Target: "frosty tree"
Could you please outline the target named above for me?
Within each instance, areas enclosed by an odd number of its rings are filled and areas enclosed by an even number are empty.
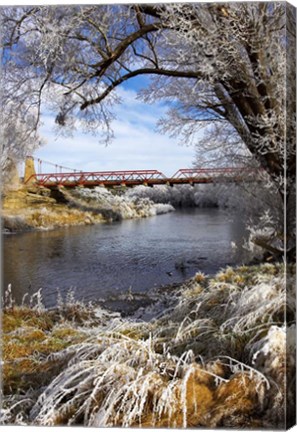
[[[4,79],[9,84],[6,98],[33,108],[36,121],[32,128],[37,127],[40,114],[41,102],[46,103],[55,111],[57,124],[66,127],[77,123],[89,130],[105,130],[107,141],[111,136],[112,105],[117,101],[116,88],[124,82],[137,76],[148,75],[152,77],[151,85],[141,91],[141,97],[148,102],[159,100],[169,101],[172,105],[167,117],[161,120],[161,127],[168,133],[182,133],[184,140],[196,139],[198,129],[206,126],[207,141],[230,154],[248,155],[266,172],[283,201],[287,199],[295,180],[295,9],[286,3],[243,2],[239,3],[208,3],[145,5],[114,5],[8,8],[2,9],[4,56]]]
[[[1,171],[4,177],[4,181],[10,182],[10,173],[15,169],[17,164],[24,161],[27,156],[32,154],[43,142],[43,140],[35,130],[35,121],[34,116],[19,111],[20,107],[12,102],[5,105],[2,110],[1,117]]]

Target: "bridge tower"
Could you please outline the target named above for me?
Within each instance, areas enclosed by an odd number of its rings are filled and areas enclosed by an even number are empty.
[[[26,159],[25,164],[24,183],[31,184],[35,183],[36,181],[35,177],[33,177],[30,179],[31,176],[36,174],[34,163],[34,158],[30,156],[27,156]],[[29,183],[28,181],[29,179]]]

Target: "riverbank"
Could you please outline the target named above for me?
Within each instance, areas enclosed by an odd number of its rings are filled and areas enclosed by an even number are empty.
[[[103,217],[99,214],[95,214],[77,209],[70,208],[66,203],[62,203],[50,196],[50,190],[32,187],[30,188],[21,188],[17,190],[10,191],[2,197],[2,215],[3,233],[12,233],[29,231],[34,230],[42,230],[51,229],[73,225],[90,224],[103,222]]]
[[[2,195],[2,209],[1,213],[2,223],[4,233],[10,233],[23,232],[33,230],[45,230],[76,225],[88,225],[125,219],[147,217],[175,210],[170,204],[156,204],[146,198],[142,198],[134,197],[126,198],[122,195],[118,195],[117,192],[112,193],[106,189],[98,187],[91,190],[85,190],[81,188],[77,188],[73,190],[68,190],[64,188],[59,188],[53,191],[49,189],[35,186],[25,187],[24,186],[14,190],[9,190]]]
[[[295,279],[295,266],[288,266],[286,275],[283,264],[264,264],[260,266],[228,268],[209,278],[199,272],[185,284],[168,287],[154,303],[125,317],[97,306],[80,304],[70,297],[51,312],[43,308],[40,295],[36,295],[28,306],[16,306],[7,292],[3,316],[3,368],[4,402],[1,422],[8,424],[105,426],[184,427],[284,428],[286,399],[289,418],[294,402],[295,346],[294,301]],[[129,299],[128,292],[126,302],[133,301],[133,294]]]

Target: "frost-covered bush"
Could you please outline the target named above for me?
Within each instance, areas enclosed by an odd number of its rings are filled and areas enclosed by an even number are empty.
[[[174,209],[171,204],[155,203],[148,197],[131,196],[127,194],[113,193],[109,190],[103,187],[97,187],[93,189],[78,188],[73,191],[63,191],[64,195],[72,205],[82,209],[100,213],[107,219],[116,220],[153,216],[173,211]]]
[[[281,222],[276,220],[276,216],[270,215],[274,212],[266,211],[255,221],[255,218],[251,218],[247,224],[248,238],[244,245],[244,247],[251,257],[255,257],[259,259],[262,259],[265,252],[269,252],[279,258],[284,253],[285,243],[283,227],[283,221]]]
[[[205,207],[211,207],[218,206],[218,198],[216,188],[212,185],[208,186],[202,185],[197,185],[193,187],[189,185],[181,185],[172,187],[165,185],[158,185],[153,187],[139,186],[127,190],[126,195],[128,197],[134,197],[147,198],[156,203],[169,203],[176,207],[188,207],[192,206]]]
[[[147,198],[156,203],[169,203],[176,207],[187,207],[192,206],[201,207],[214,207],[227,208],[234,211],[238,214],[253,215],[258,215],[264,212],[267,207],[267,203],[275,199],[275,192],[266,189],[261,185],[252,183],[248,184],[224,183],[211,183],[213,184],[179,185],[171,187],[167,185],[158,185],[153,187],[137,186],[126,191],[125,196],[132,198],[136,197],[143,198]]]

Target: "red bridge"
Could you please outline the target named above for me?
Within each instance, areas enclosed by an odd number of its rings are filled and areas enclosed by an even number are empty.
[[[166,177],[162,172],[155,170],[137,170],[90,172],[77,172],[33,174],[25,180],[25,184],[32,183],[37,183],[38,185],[50,188],[58,186],[70,187],[83,186],[87,187],[102,186],[110,187],[123,186],[129,187],[139,185],[144,185],[148,186],[161,185],[192,184],[190,185],[198,184],[220,182],[229,182],[256,181],[259,170],[245,167],[232,167],[228,168],[205,168],[183,169],[178,170],[172,177]]]

